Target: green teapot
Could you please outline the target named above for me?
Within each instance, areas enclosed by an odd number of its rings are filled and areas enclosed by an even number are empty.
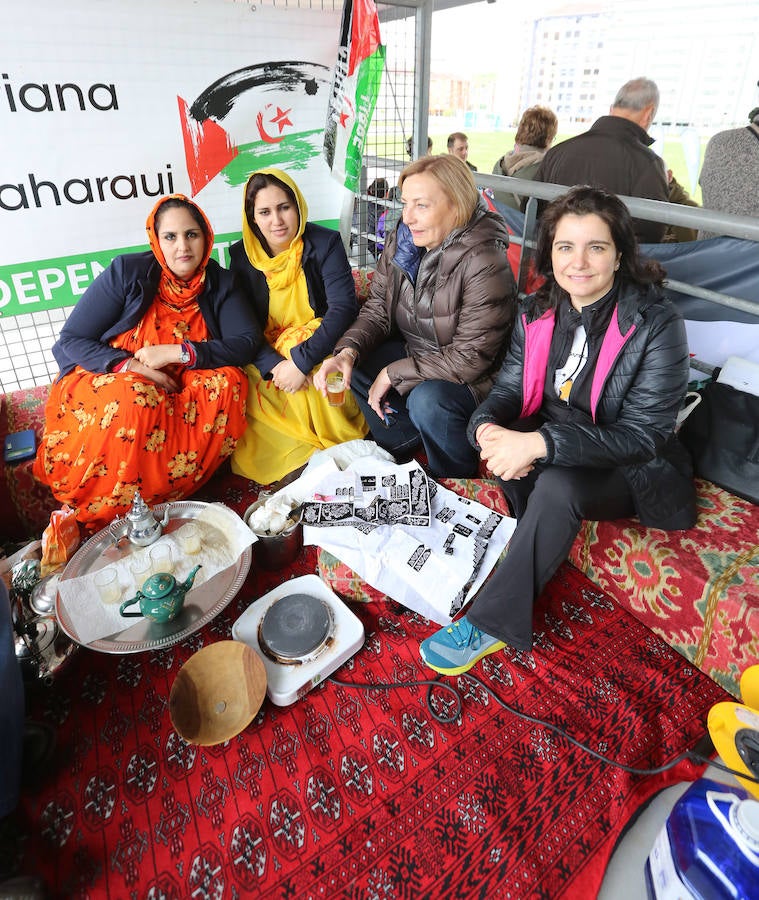
[[[156,573],[147,578],[141,590],[137,592],[136,596],[123,602],[120,607],[121,615],[127,617],[147,617],[161,624],[169,623],[177,616],[183,607],[185,595],[190,588],[201,565],[196,565],[190,572],[186,580],[180,583],[170,573]],[[125,612],[126,608],[139,602],[140,612]]]

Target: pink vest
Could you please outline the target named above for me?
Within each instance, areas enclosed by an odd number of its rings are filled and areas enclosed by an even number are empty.
[[[550,347],[555,325],[555,313],[552,309],[528,324],[526,314],[522,313],[522,318],[525,337],[523,355],[523,405],[520,417],[524,418],[537,412],[541,407],[546,378]],[[633,323],[625,335],[621,333],[618,320],[618,307],[615,305],[609,325],[604,336],[593,376],[591,388],[591,412],[594,423],[602,390],[608,375],[624,345],[633,333],[636,327]]]

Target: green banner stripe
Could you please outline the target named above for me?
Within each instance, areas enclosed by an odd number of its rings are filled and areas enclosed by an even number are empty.
[[[385,47],[381,44],[374,53],[363,60],[357,70],[355,92],[355,119],[345,152],[345,187],[356,192],[359,186],[362,160],[364,147],[380,88],[385,59]]]
[[[26,262],[9,265],[0,265],[0,320],[17,316],[75,305],[90,283],[119,255],[144,251],[150,248],[145,244]],[[229,262],[228,247],[241,238],[240,231],[216,235],[213,256],[226,268]],[[339,220],[322,220],[316,223],[338,230]]]

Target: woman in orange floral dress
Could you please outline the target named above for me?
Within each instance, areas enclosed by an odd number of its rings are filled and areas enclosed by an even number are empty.
[[[248,304],[237,289],[231,274],[210,257],[214,241],[212,227],[199,207],[180,194],[160,199],[146,220],[151,251],[120,256],[92,283],[70,315],[53,350],[61,372],[47,403],[45,430],[35,464],[35,475],[50,486],[57,500],[75,509],[78,520],[94,531],[128,511],[137,488],[148,504],[183,499],[198,490],[233,451],[246,426],[247,378],[240,368],[252,360],[262,336]]]

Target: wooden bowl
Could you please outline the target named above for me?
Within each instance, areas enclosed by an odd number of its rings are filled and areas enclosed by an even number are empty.
[[[249,725],[262,705],[267,685],[266,672],[262,660],[252,648],[240,641],[228,640],[212,644],[195,653],[180,669],[170,691],[169,708],[171,720],[178,734],[188,743],[207,746],[225,742],[238,734]]]

